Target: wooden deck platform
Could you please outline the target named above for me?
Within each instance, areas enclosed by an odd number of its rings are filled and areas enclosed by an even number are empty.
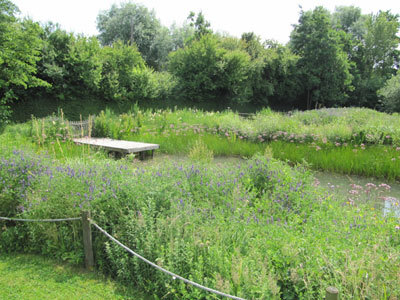
[[[145,152],[151,151],[151,157],[153,157],[154,150],[159,149],[159,144],[153,144],[137,142],[121,140],[117,140],[106,138],[90,138],[86,137],[84,138],[74,138],[73,141],[79,144],[85,144],[89,145],[103,148],[112,152],[115,152],[123,154],[138,153],[143,160]]]

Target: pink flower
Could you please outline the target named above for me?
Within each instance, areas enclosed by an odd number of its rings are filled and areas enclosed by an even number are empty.
[[[388,184],[382,183],[378,186],[387,190],[391,189],[391,188]]]
[[[352,183],[354,184],[350,184],[350,186],[354,189],[362,189],[360,190],[364,189],[359,185]]]
[[[376,188],[376,185],[372,183],[367,183],[366,186],[368,188]]]

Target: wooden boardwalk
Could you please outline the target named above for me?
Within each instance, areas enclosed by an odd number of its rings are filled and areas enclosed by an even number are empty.
[[[121,140],[117,140],[106,138],[90,138],[86,137],[84,138],[74,138],[73,141],[79,144],[85,144],[89,145],[103,148],[109,151],[123,154],[138,153],[140,158],[143,159],[144,155],[147,151],[151,151],[151,157],[153,157],[154,150],[159,149],[159,144],[153,144],[137,142]]]

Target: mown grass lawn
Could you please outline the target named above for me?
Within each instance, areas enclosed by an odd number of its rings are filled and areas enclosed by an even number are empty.
[[[16,299],[77,299],[137,299],[139,300],[150,299],[130,289],[105,278],[99,274],[86,272],[85,270],[66,264],[60,263],[50,259],[39,256],[23,254],[0,254],[0,299],[5,299],[9,300]]]

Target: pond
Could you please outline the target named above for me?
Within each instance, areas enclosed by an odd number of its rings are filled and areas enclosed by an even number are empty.
[[[364,201],[373,201],[376,208],[378,209],[382,209],[385,214],[392,212],[394,212],[397,217],[400,217],[400,182],[388,182],[374,178],[370,178],[352,175],[346,175],[327,172],[321,172],[319,171],[314,173],[320,186],[324,188],[329,192],[344,197],[350,203],[354,203]]]

